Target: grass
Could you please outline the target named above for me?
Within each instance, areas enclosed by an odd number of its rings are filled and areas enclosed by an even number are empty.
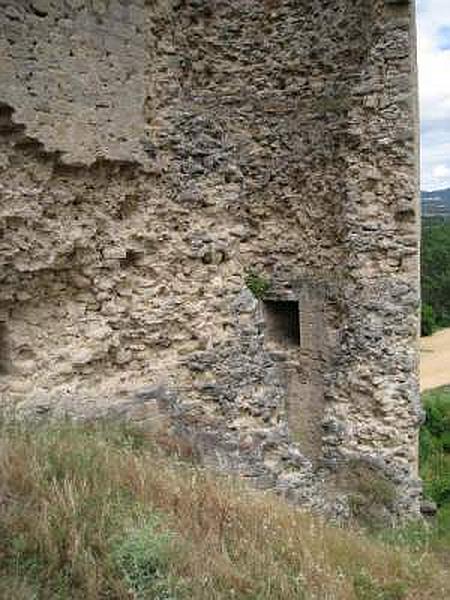
[[[375,531],[375,535],[380,539],[397,547],[401,546],[419,551],[430,551],[439,556],[448,565],[450,554],[450,443],[450,387],[444,387],[428,391],[423,394],[423,404],[426,415],[426,419],[420,434],[420,473],[424,486],[424,497],[434,501],[438,508],[436,517],[430,521],[423,521],[411,522],[399,529]]]
[[[353,460],[348,465],[346,477],[352,516],[359,524],[364,526],[369,529],[375,530],[386,526],[390,512],[394,506],[396,495],[396,491],[393,484],[375,468],[363,461]]]
[[[151,440],[141,433],[114,425],[76,425],[64,424],[30,430],[24,427],[3,427],[0,445],[0,596],[1,600],[112,599],[144,599],[335,600],[387,600],[440,599],[450,597],[450,575],[425,547],[413,551],[368,538],[364,534],[331,527],[306,513],[296,510],[270,495],[252,491],[233,479],[215,476],[176,456],[180,453],[189,454],[189,450],[167,440],[164,446],[176,451],[174,456],[168,456]]]

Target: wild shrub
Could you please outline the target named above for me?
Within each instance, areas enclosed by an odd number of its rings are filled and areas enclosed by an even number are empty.
[[[425,491],[439,506],[450,505],[450,388],[442,388],[424,394],[424,405],[426,417],[420,436],[420,454],[421,472],[424,482]]]
[[[170,561],[174,559],[174,534],[162,528],[160,521],[154,514],[142,519],[139,524],[134,524],[128,528],[114,541],[111,552],[112,558],[128,588],[134,595],[137,600],[149,600],[153,599],[168,600],[175,598],[178,582],[169,577],[170,569]]]
[[[246,275],[246,279],[245,281],[248,288],[257,299],[263,299],[271,288],[271,284],[269,280],[264,276],[258,273],[253,270],[249,270]]]
[[[354,577],[354,588],[357,600],[403,600],[407,595],[407,590],[403,582],[394,582],[384,585],[381,584],[375,580],[366,572],[363,570]]]

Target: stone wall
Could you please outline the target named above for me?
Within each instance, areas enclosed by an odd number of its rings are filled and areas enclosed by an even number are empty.
[[[417,381],[418,281],[417,123],[412,2],[377,0],[1,0],[0,131],[1,389],[3,406],[22,414],[91,416],[121,414],[152,427],[164,426],[195,443],[206,463],[240,473],[259,486],[277,488],[293,500],[336,514],[346,514],[358,463],[392,480],[399,494],[393,510],[415,512],[420,491],[417,479],[417,431],[421,414]]]

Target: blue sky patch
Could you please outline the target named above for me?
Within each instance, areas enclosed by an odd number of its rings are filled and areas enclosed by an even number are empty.
[[[439,27],[438,34],[438,46],[440,50],[450,50],[450,26],[445,26]]]

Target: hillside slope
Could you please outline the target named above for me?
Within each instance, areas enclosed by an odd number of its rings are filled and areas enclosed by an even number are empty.
[[[209,475],[188,461],[167,457],[142,435],[115,426],[64,426],[31,431],[3,427],[0,444],[0,594],[1,600],[112,599],[226,599],[409,600],[450,598],[450,576],[424,548],[415,552],[385,545],[359,533],[331,527],[267,494],[253,491],[230,479]],[[168,449],[189,457],[190,449],[174,445],[168,437],[158,440]]]

